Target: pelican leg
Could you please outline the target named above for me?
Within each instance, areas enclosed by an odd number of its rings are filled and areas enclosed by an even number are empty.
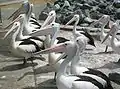
[[[108,46],[108,44],[105,49],[105,52],[107,52]]]
[[[40,56],[40,60],[45,61],[46,60],[41,54]]]
[[[56,78],[57,72],[55,72],[54,79],[55,83],[56,82]]]
[[[24,57],[23,61],[23,65],[27,64],[27,61]]]
[[[33,73],[34,77],[34,81],[35,89],[37,88],[37,83],[36,72],[33,60],[36,58],[32,57],[28,59],[30,59],[31,60]]]
[[[120,57],[117,63],[119,63],[120,65]]]

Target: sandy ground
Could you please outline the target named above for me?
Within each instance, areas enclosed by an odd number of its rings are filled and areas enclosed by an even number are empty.
[[[2,40],[1,38],[0,43],[0,89],[35,89],[35,84],[34,80],[36,76],[37,84],[36,89],[57,89],[55,82],[53,80],[54,74],[53,70],[49,67],[46,66],[47,62],[47,60],[46,58],[46,62],[44,62],[38,59],[34,60],[34,64],[33,64],[29,61],[27,65],[25,66],[22,65],[23,62],[22,59],[16,58],[11,55],[8,50],[9,40]],[[120,74],[120,65],[116,63],[120,57],[119,55],[111,52],[112,50],[111,48],[107,49],[110,51],[108,53],[104,53],[105,45],[101,44],[99,41],[95,40],[96,48],[92,47],[88,45],[87,48],[84,53],[83,58],[81,61],[81,66],[91,67],[92,68],[96,68],[100,70],[106,74],[107,75],[112,72],[119,72]],[[60,31],[60,36],[63,36],[70,39],[73,39],[72,33],[67,31]],[[117,83],[112,82],[114,89],[120,89],[120,85],[116,84]],[[35,77],[33,71],[37,72],[36,73]]]

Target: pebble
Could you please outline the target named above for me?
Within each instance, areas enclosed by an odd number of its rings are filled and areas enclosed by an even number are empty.
[[[1,76],[0,79],[5,79],[7,77],[5,76]]]

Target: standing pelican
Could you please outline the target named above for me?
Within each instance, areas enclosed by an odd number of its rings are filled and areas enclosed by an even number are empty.
[[[108,15],[103,15],[99,20],[94,22],[94,23],[91,24],[91,28],[92,27],[97,24],[100,23],[101,25],[101,29],[100,40],[102,41],[105,37],[107,35],[104,31],[104,29],[107,23],[110,22],[110,16]],[[108,46],[111,47],[110,41],[112,37],[110,35],[108,38],[104,43],[106,46],[105,52],[107,52]],[[115,40],[117,41],[116,37]]]
[[[112,37],[110,41],[112,49],[117,53],[120,54],[120,41],[116,40],[116,35],[119,29],[118,24],[116,23],[114,23],[111,28],[111,29],[104,39],[103,39],[102,43],[104,43],[109,36],[110,35],[112,35]]]
[[[10,30],[6,35],[5,33],[4,40],[11,32],[13,34],[11,40],[10,47],[11,45],[11,50],[14,55],[18,57],[24,58],[24,65],[26,63],[28,58],[35,57],[31,54],[39,51],[43,48],[39,48],[39,47],[35,42],[28,39],[20,40],[21,41],[16,41],[16,38],[19,32],[20,28],[20,22],[15,22]]]
[[[91,70],[87,68],[83,68],[82,66],[81,70],[82,68],[81,72],[87,72],[84,74],[85,73],[81,73],[78,75],[70,73],[71,74],[66,73],[67,69],[67,67],[70,61],[74,58],[74,60],[77,60],[79,56],[79,50],[78,52],[79,48],[78,45],[75,43],[78,42],[78,38],[75,42],[71,42],[71,41],[63,43],[53,46],[49,48],[36,53],[35,52],[35,56],[37,54],[41,54],[55,52],[65,52],[67,54],[67,58],[64,60],[60,66],[58,73],[57,72],[56,82],[58,89],[113,89],[110,83],[110,81],[107,77],[106,75],[101,72],[100,71],[91,69]],[[90,73],[90,72],[94,71],[94,74]],[[81,37],[79,40],[79,42],[82,43],[82,39],[81,42],[80,41]],[[105,80],[104,79],[104,78],[108,80],[107,81]],[[88,71],[88,75],[87,73]],[[100,73],[100,77],[99,75]],[[100,80],[97,80],[98,79]]]

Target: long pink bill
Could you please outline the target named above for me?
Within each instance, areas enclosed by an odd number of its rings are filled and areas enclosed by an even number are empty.
[[[119,29],[116,23],[114,23],[111,28],[110,30],[104,39],[103,39],[102,43],[106,42],[104,41],[110,36],[108,35],[113,35],[114,32],[118,29]]]
[[[17,23],[14,23],[11,29],[7,32],[3,38],[4,39],[15,29],[20,26],[20,24],[18,25],[14,25]]]
[[[4,28],[4,29],[8,29],[9,27],[13,25],[13,23],[19,21],[20,17],[17,17],[17,18],[5,27]]]
[[[14,12],[13,13],[12,15],[8,17],[8,20],[12,18],[13,18],[13,20],[17,17],[22,13],[24,13],[23,6],[22,6],[19,8]]]
[[[55,52],[64,52],[65,50],[64,51],[65,47],[65,44],[63,43],[59,44],[58,44],[44,50],[34,53],[33,55],[44,54]]]
[[[48,25],[44,27],[39,29],[38,31],[33,32],[28,35],[32,36],[40,36],[52,34],[52,26],[50,25]]]

